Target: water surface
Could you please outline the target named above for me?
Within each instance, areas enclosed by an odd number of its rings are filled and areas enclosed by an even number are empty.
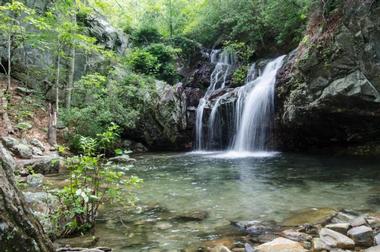
[[[130,172],[144,179],[144,185],[138,192],[140,210],[133,214],[120,216],[117,209],[105,208],[104,220],[99,222],[96,235],[101,237],[100,243],[114,248],[114,251],[180,251],[184,248],[195,249],[205,241],[220,238],[231,232],[230,220],[271,220],[280,222],[297,210],[312,207],[327,207],[371,211],[380,211],[380,160],[352,158],[341,158],[275,153],[257,153],[253,155],[240,156],[235,153],[200,152],[202,153],[172,154],[149,154],[137,157],[136,165]],[[181,222],[174,217],[195,210],[206,210],[210,216],[201,222]]]

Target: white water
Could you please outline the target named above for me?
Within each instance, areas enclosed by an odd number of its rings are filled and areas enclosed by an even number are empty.
[[[276,80],[276,75],[283,63],[284,55],[267,64],[262,74],[250,81],[243,87],[239,91],[239,97],[237,103],[237,135],[232,150],[235,152],[265,151],[268,139],[268,135],[273,117],[274,99],[274,87]],[[247,77],[248,81],[251,77]]]
[[[199,102],[196,112],[196,150],[200,151],[204,149],[206,144],[204,143],[203,128],[203,117],[205,108],[210,98],[210,95],[216,90],[225,88],[227,78],[231,72],[233,66],[235,62],[235,55],[226,51],[214,50],[211,52],[210,59],[211,63],[216,64],[210,78],[210,85],[207,90],[205,95]]]

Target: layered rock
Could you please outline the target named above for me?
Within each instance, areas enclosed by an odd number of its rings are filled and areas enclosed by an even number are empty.
[[[375,147],[380,139],[380,132],[378,126],[380,122],[380,79],[378,73],[380,69],[380,28],[380,3],[376,1],[356,1],[335,1],[338,7],[326,15],[317,12],[311,18],[308,30],[293,58],[290,59],[279,74],[279,80],[277,86],[277,129],[279,144],[282,149],[302,150],[335,146],[339,147],[362,147],[352,151],[356,152],[375,151],[380,149]]]
[[[192,136],[192,127],[188,125],[191,124],[192,112],[187,110],[187,98],[182,84],[180,83],[174,86],[171,86],[161,81],[156,81],[155,92],[145,95],[147,113],[144,114],[139,123],[134,129],[129,129],[126,133],[128,138],[144,143],[149,149],[172,150],[181,150],[191,148]]]
[[[41,225],[26,206],[23,196],[17,188],[16,185],[13,174],[13,170],[9,168],[13,165],[11,164],[7,164],[3,165],[4,161],[0,155],[1,164],[0,162],[0,251],[12,251],[49,252],[54,251],[53,245],[45,233]]]

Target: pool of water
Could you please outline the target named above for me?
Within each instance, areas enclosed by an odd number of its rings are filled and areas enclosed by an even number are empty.
[[[380,211],[380,160],[291,154],[275,153],[260,153],[241,155],[237,153],[210,153],[160,154],[149,154],[138,156],[135,166],[130,172],[144,179],[144,184],[137,194],[138,198],[137,209],[132,213],[126,213],[116,207],[105,206],[95,234],[100,237],[99,245],[113,246],[114,251],[180,251],[186,247],[191,252],[206,241],[221,238],[227,234],[231,235],[235,232],[229,222],[235,220],[266,220],[280,222],[297,210],[313,207],[341,208],[368,211]],[[207,211],[208,217],[202,221],[180,221],[175,216],[187,214],[193,211]]]

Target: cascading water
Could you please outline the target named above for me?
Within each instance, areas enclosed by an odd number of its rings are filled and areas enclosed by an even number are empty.
[[[203,121],[204,111],[208,101],[209,101],[211,94],[216,90],[225,88],[227,78],[231,72],[233,66],[235,62],[235,56],[231,52],[218,50],[214,50],[211,52],[210,59],[211,63],[216,64],[210,78],[210,85],[207,90],[205,95],[199,102],[196,112],[196,148],[198,151],[202,150],[207,146],[204,142],[203,129]]]
[[[276,80],[277,71],[281,68],[285,56],[282,56],[268,63],[261,74],[256,78],[252,78],[248,77],[249,82],[238,91],[238,99],[236,107],[237,121],[237,129],[236,138],[232,147],[233,151],[238,152],[261,151],[265,150],[272,119],[273,115],[274,101],[274,87]]]

